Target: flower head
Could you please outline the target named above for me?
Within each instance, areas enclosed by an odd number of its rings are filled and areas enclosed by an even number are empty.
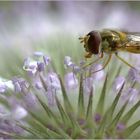
[[[45,80],[46,78],[46,84],[47,84],[49,88],[57,90],[61,89],[61,87],[59,79],[56,73],[52,72],[49,72],[46,77]]]
[[[70,72],[66,74],[64,79],[65,83],[67,89],[74,89],[78,87],[78,79],[77,79],[75,74],[72,72]]]
[[[36,74],[37,70],[37,61],[31,61],[29,57],[25,59],[24,62],[23,68],[26,72],[27,71],[30,76],[34,76]]]
[[[15,91],[16,92],[20,92],[27,93],[29,88],[29,84],[25,79],[21,78],[18,78],[16,77],[12,79]]]

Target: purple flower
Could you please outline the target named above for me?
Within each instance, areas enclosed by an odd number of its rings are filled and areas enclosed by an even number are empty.
[[[0,81],[0,93],[4,93],[7,89],[7,87],[5,83]]]
[[[21,87],[19,83],[20,82],[15,82],[14,85],[15,91],[16,93],[21,92]]]
[[[12,82],[13,81],[14,88],[16,93],[19,92],[28,93],[29,85],[29,83],[25,80],[22,78],[13,78]]]
[[[71,57],[69,56],[65,56],[64,60],[64,64],[66,67],[70,67],[73,66],[73,62],[71,61]]]
[[[78,87],[78,80],[73,72],[68,73],[66,74],[64,79],[66,87],[68,88],[66,89],[74,89]]]
[[[94,85],[93,84],[93,78],[91,77],[87,77],[89,78],[86,78],[83,82],[84,93],[85,93],[89,94]]]
[[[79,125],[84,125],[86,122],[84,119],[80,118],[78,120]]]
[[[73,73],[77,74],[78,73],[82,70],[81,69],[79,66],[75,65],[73,67]]]
[[[35,83],[35,87],[40,90],[41,88],[42,90],[43,86],[41,82],[40,81],[36,81]]]
[[[14,121],[10,119],[1,119],[0,122],[0,130],[7,132],[13,133],[11,132],[13,132],[18,134],[23,132],[23,129],[22,129],[16,125]],[[5,139],[9,138],[8,139],[11,137],[4,135],[5,136],[2,135],[3,138]]]
[[[23,103],[23,105],[28,108],[34,109],[35,107],[37,109],[38,108],[38,104],[36,103],[38,103],[36,97],[33,93],[30,92],[28,93],[25,95],[24,94],[23,100],[24,98]]]
[[[125,129],[125,125],[122,123],[118,123],[116,127],[117,130],[119,131],[123,131]]]
[[[59,79],[56,73],[52,72],[49,72],[47,75],[46,79],[47,91],[46,95],[48,100],[48,104],[51,106],[52,106],[56,105],[55,96],[57,93],[57,91],[61,89],[61,87]]]
[[[97,72],[96,71],[97,71],[103,68],[101,64],[97,64],[92,66],[92,67],[90,67],[90,72],[91,72],[91,75],[94,80],[94,82],[96,80],[98,81],[98,80],[102,80],[104,77],[105,76],[104,70],[101,70],[101,71]],[[95,71],[96,73],[94,73]],[[93,74],[92,73],[93,73]]]
[[[4,105],[0,104],[0,118],[4,118],[2,117],[6,118],[5,117],[10,115],[10,112],[9,111]]]
[[[56,73],[52,72],[51,72],[47,74],[46,79],[46,84],[47,84],[49,88],[57,90],[61,89],[61,87],[59,79]]]
[[[131,81],[136,81],[140,83],[140,75],[139,71],[131,68],[128,73],[128,80]]]
[[[7,80],[2,78],[0,78],[0,93],[4,93],[5,92],[9,89],[13,90],[14,88],[14,86],[11,80]]]
[[[47,56],[43,56],[43,58],[45,65],[48,65],[50,63],[51,59],[51,58]]]
[[[45,70],[45,66],[43,62],[37,62],[37,66],[39,66],[37,68],[39,72],[41,72]]]
[[[28,72],[28,73],[30,76],[34,76],[36,74],[37,70],[37,61],[30,61],[29,57],[28,59],[27,57],[24,61],[23,69]]]
[[[123,101],[129,100],[130,103],[134,103],[133,102],[135,103],[138,98],[138,93],[139,93],[137,89],[132,88],[128,88],[128,90],[127,88],[122,96]]]
[[[55,97],[56,91],[55,89],[48,89],[48,91],[46,95],[47,96],[48,104],[49,106],[53,106],[56,105]]]
[[[120,89],[125,81],[125,78],[122,76],[118,76],[115,80],[113,84],[113,89],[117,91]]]
[[[94,119],[96,123],[99,123],[101,120],[101,115],[97,113],[96,115],[95,113]]]
[[[13,127],[14,124],[13,123],[12,124],[10,120],[2,119],[0,121],[0,130],[7,132],[13,132],[14,128]]]
[[[22,119],[27,116],[27,112],[23,107],[18,105],[19,106],[16,106],[12,112],[12,115],[14,119],[18,120]]]

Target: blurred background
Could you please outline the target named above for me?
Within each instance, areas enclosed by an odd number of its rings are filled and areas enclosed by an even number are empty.
[[[126,2],[128,1],[122,2],[116,1],[112,2],[110,1],[106,2],[98,1],[100,2],[92,1],[20,1],[22,2],[17,1],[3,2],[1,0],[0,5],[0,64],[1,62],[0,70],[0,74],[8,76],[10,71],[10,73],[14,72],[19,73],[19,66],[21,66],[21,61],[23,61],[23,58],[29,55],[34,51],[42,51],[51,56],[55,60],[57,59],[56,65],[59,65],[58,61],[64,59],[63,55],[68,55],[72,57],[76,62],[83,58],[84,50],[79,42],[78,37],[86,34],[92,30],[96,30],[104,28],[111,28],[124,29],[130,31],[140,31],[140,2]],[[16,74],[14,73],[9,76]]]
[[[18,2],[20,1],[14,2],[0,2],[0,20],[1,40],[5,43],[8,38],[8,44],[17,40],[21,38],[29,38],[37,40],[53,32],[58,32],[56,31],[65,32],[80,33],[83,31],[87,32],[94,29],[105,28],[125,28],[134,31],[139,31],[139,25],[140,13],[139,15],[140,2],[104,2],[88,1],[90,2],[82,1],[47,1],[26,1]]]

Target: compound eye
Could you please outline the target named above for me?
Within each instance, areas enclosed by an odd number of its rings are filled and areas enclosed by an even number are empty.
[[[90,31],[92,32],[88,33],[89,38],[87,43],[88,49],[91,53],[96,54],[100,53],[99,52],[99,48],[101,41],[101,37],[100,33],[95,31]]]

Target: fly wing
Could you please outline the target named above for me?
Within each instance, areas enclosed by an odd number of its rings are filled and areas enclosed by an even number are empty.
[[[140,51],[140,35],[136,34],[138,35],[127,35],[127,42],[125,44],[125,50],[132,53],[138,53],[139,55]]]

